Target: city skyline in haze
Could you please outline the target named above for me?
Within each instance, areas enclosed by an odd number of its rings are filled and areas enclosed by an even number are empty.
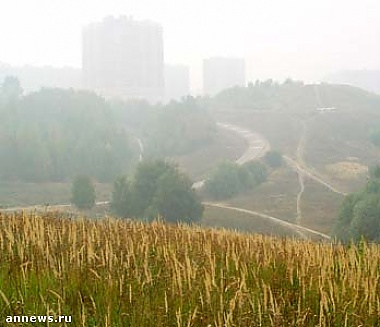
[[[380,3],[374,0],[352,1],[331,0],[311,1],[291,0],[287,1],[269,0],[264,2],[253,0],[195,1],[144,0],[127,2],[119,0],[102,1],[98,0],[83,0],[79,2],[71,0],[36,0],[32,2],[24,0],[15,0],[4,5],[0,13],[0,62],[18,66],[27,65],[60,67],[67,66],[81,68],[81,45],[82,29],[86,24],[100,20],[109,15],[118,16],[125,15],[140,20],[150,20],[163,25],[165,62],[171,64],[184,64],[190,66],[192,91],[196,93],[202,88],[202,62],[205,58],[219,56],[245,58],[247,67],[247,81],[251,80],[271,78],[278,80],[289,78],[311,81],[319,80],[325,75],[334,71],[348,69],[380,69],[380,63],[380,26],[377,22],[380,12]]]

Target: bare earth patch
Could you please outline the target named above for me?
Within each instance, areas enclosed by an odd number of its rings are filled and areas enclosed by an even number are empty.
[[[326,165],[326,170],[330,173],[332,173],[335,177],[336,178],[343,180],[352,180],[360,178],[363,174],[367,174],[368,172],[368,167],[357,162],[344,161],[328,165]]]

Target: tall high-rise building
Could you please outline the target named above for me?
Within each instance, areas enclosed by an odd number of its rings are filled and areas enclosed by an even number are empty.
[[[205,95],[209,95],[213,96],[224,89],[235,86],[244,86],[246,82],[245,65],[245,60],[240,58],[233,58],[215,57],[213,58],[205,59],[203,62],[203,92]]]
[[[154,102],[163,100],[164,86],[164,65],[163,42],[163,33],[161,25],[146,21],[137,21],[123,16],[119,18],[107,17],[101,22],[90,24],[83,29],[83,55],[82,62],[84,86],[89,89],[93,90],[106,97],[116,97],[124,99],[139,98]]]
[[[165,101],[176,100],[180,100],[181,98],[190,94],[190,84],[189,67],[184,65],[172,65],[166,64],[165,67]]]

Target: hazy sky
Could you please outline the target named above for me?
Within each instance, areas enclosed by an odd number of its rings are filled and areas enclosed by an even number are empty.
[[[192,70],[193,87],[198,88],[202,58],[212,56],[235,56],[247,58],[248,79],[254,80],[272,77],[279,80],[289,77],[307,80],[316,80],[331,71],[342,69],[380,69],[380,0],[374,0],[180,0],[4,0],[0,12],[0,62],[21,65],[81,66],[81,27],[90,22],[99,20],[108,15],[123,15],[132,16],[137,19],[148,19],[161,23],[164,30],[165,62],[189,64]]]

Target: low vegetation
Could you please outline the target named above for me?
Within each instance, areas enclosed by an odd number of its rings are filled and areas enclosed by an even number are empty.
[[[277,151],[273,151],[273,150],[267,152],[264,157],[264,160],[267,165],[272,168],[278,168],[282,166],[283,164],[283,159],[281,153]]]
[[[55,89],[44,89],[27,95],[12,96],[0,108],[0,127],[1,131],[0,144],[0,180],[12,182],[68,182],[77,174],[89,174],[101,182],[110,182],[119,174],[123,173],[131,166],[134,155],[130,142],[130,138],[125,129],[111,112],[108,104],[100,97],[90,92]]]
[[[115,214],[121,217],[130,217],[143,218],[151,220],[160,217],[169,222],[183,221],[187,222],[198,221],[202,217],[203,207],[200,199],[192,188],[193,182],[173,164],[162,160],[148,160],[140,163],[131,179],[122,176],[115,181],[111,202],[111,208]]]
[[[71,192],[72,193],[71,202],[73,204],[79,209],[90,209],[95,206],[96,196],[95,191],[95,187],[91,179],[86,175],[79,175],[73,180]]]
[[[236,163],[226,161],[221,163],[214,171],[205,183],[205,190],[208,195],[217,200],[225,199],[233,197],[257,186],[266,181],[268,173],[267,167],[260,162],[248,162],[241,166]]]
[[[146,224],[139,222],[109,219],[97,220],[68,220],[52,213],[41,216],[21,214],[0,217],[0,317],[5,320],[9,315],[72,315],[72,323],[66,326],[158,326],[297,326],[301,327],[330,326],[378,326],[380,313],[380,286],[378,282],[378,273],[380,269],[380,246],[363,243],[349,247],[251,235],[186,226],[168,225],[157,222]]]
[[[352,240],[358,241],[362,238],[364,238],[371,241],[380,242],[380,166],[377,166],[370,170],[371,174],[366,186],[361,192],[349,194],[344,200],[340,209],[339,216],[335,228],[335,232],[340,239],[346,242]]]

